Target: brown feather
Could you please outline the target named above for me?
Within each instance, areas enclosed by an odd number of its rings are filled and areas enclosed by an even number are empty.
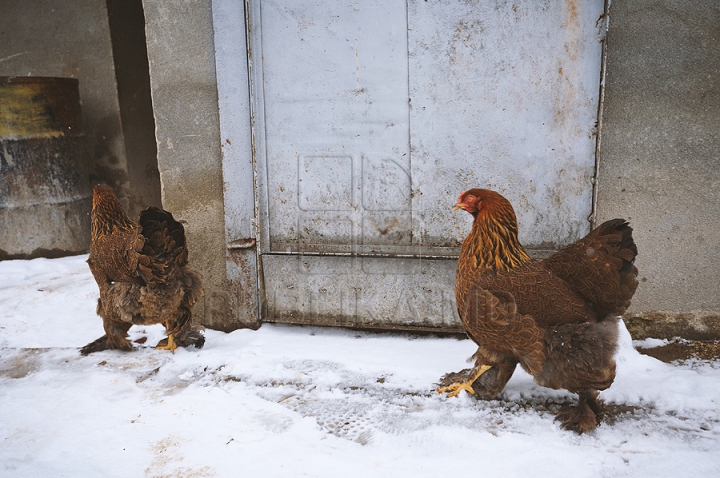
[[[91,217],[91,245],[88,263],[100,290],[97,312],[102,318],[106,335],[82,348],[80,353],[85,354],[107,349],[129,350],[131,347],[126,338],[130,325],[147,325],[161,323],[167,327],[169,334],[176,334],[181,340],[176,342],[182,346],[194,344],[201,346],[204,341],[197,338],[201,327],[191,325],[191,310],[203,292],[200,275],[187,264],[187,249],[183,226],[168,212],[155,207],[150,207],[140,213],[139,224],[128,218],[112,189],[104,185],[94,187]],[[191,328],[197,331],[192,333],[187,330]],[[184,343],[183,338],[193,341]]]
[[[575,243],[567,246],[546,260],[531,260],[519,242],[517,220],[512,205],[497,192],[474,188],[461,194],[456,207],[464,209],[474,215],[472,230],[463,243],[456,273],[456,300],[459,314],[467,335],[477,343],[476,364],[493,366],[488,373],[475,383],[476,396],[492,398],[502,390],[516,364],[520,363],[542,386],[567,389],[580,395],[580,403],[574,410],[560,415],[564,427],[580,432],[590,431],[601,418],[601,402],[597,400],[597,391],[610,387],[615,375],[614,355],[617,341],[617,317],[625,312],[638,285],[636,268],[633,264],[637,251],[629,224],[621,218],[606,222]]]

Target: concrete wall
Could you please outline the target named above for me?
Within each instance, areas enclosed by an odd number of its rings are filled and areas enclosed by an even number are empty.
[[[78,78],[79,82],[84,127],[91,159],[90,171],[91,181],[104,181],[119,190],[127,181],[127,169],[107,13],[104,0],[74,0],[70,2],[59,0],[0,0],[0,76],[52,76]]]
[[[104,182],[113,186],[132,218],[147,205],[160,205],[160,187],[155,154],[154,128],[145,45],[144,24],[141,0],[107,0],[90,0],[63,1],[59,0],[0,0],[0,76],[59,76],[79,79],[84,131],[86,136],[90,161],[88,172],[91,183]]]
[[[238,327],[229,317],[229,286],[227,281],[223,195],[217,85],[216,81],[211,0],[189,0],[181,3],[171,0],[143,0],[146,23],[147,45],[156,128],[156,136],[163,205],[185,224],[190,252],[190,263],[204,274],[205,297],[195,308],[194,314],[199,321],[212,328],[226,330]]]
[[[128,197],[130,217],[135,217],[140,211],[149,205],[161,206],[160,181],[156,158],[155,127],[151,95],[142,0],[107,0],[108,15],[118,96],[127,160],[127,173],[128,183],[123,192]]]
[[[615,0],[611,6],[606,87],[599,162],[598,221],[620,216],[632,220],[640,252],[638,260],[641,282],[631,313],[637,320],[629,322],[636,336],[683,335],[704,338],[720,336],[720,295],[716,291],[720,276],[719,263],[720,253],[720,160],[718,144],[720,117],[718,81],[720,50],[720,5],[715,2],[660,2]],[[211,0],[193,0],[180,5],[169,0],[144,0],[154,108],[157,125],[158,158],[163,188],[163,204],[187,222],[191,248],[191,261],[205,273],[209,296],[197,312],[205,324],[226,330],[237,326],[229,314],[226,275],[224,266],[223,207],[216,82],[214,69]]]
[[[160,203],[184,222],[188,233],[192,262],[205,276],[206,300],[196,307],[196,313],[206,324],[219,329],[237,327],[228,317],[229,299],[225,268],[224,223],[212,18],[210,1],[187,2],[126,0],[35,0],[0,0],[0,76],[61,76],[79,78],[85,132],[88,139],[91,161],[88,171],[92,182],[104,181],[115,188],[131,217],[147,205]],[[147,55],[153,70],[152,98]],[[143,7],[147,8],[147,40]],[[160,175],[164,192],[160,195]],[[156,143],[155,117],[158,121]]]
[[[630,321],[634,335],[689,335],[708,338],[720,336],[720,31],[720,3],[714,0],[688,2],[680,0],[613,0],[610,10],[606,91],[602,125],[598,203],[599,221],[619,216],[629,218],[634,228],[639,251],[637,262],[641,281],[630,312],[639,318]]]
[[[636,230],[641,284],[630,312],[637,317],[628,322],[636,335],[683,335],[709,338],[720,335],[720,225],[720,29],[720,4],[712,0],[692,2],[614,0],[611,6],[606,86],[599,161],[598,220],[627,216]],[[227,280],[220,139],[211,0],[142,0],[144,8],[159,175],[162,185],[162,204],[187,224],[192,263],[205,275],[206,297],[196,309],[196,316],[208,326],[228,330],[240,325],[232,318]],[[128,192],[133,210],[157,201],[157,176],[147,147],[128,160],[123,137],[123,122],[128,136],[141,137],[154,127],[148,120],[146,94],[144,116],[137,112],[137,103],[123,101],[143,95],[130,65],[143,54],[136,41],[124,37],[139,21],[137,6],[110,0],[111,22],[104,0],[31,0],[23,2],[0,0],[0,74],[79,77],[85,127],[93,158],[92,175]],[[130,78],[116,81],[115,66],[127,69]],[[126,127],[131,124],[138,126],[133,133]]]

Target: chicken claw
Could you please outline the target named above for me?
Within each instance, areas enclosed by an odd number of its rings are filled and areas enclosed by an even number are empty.
[[[448,398],[456,396],[460,393],[461,390],[464,390],[471,394],[475,393],[472,387],[473,383],[484,373],[492,367],[488,365],[482,365],[474,369],[476,372],[472,378],[464,382],[456,382],[444,387],[438,388],[436,391],[440,393],[452,392],[448,394]]]
[[[168,335],[167,342],[167,344],[163,345],[158,345],[157,344],[156,349],[161,350],[170,350],[174,355],[174,350],[178,347],[174,340],[172,335]]]
[[[167,339],[167,343],[163,345],[159,345],[164,341],[162,341],[156,345],[156,349],[161,350],[170,350],[174,355],[174,351],[178,346],[174,339],[172,334],[168,334]],[[166,328],[169,328],[169,324],[166,323]]]

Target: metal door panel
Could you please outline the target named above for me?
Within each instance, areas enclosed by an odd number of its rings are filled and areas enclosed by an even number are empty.
[[[267,174],[268,233],[270,252],[317,251],[335,253],[356,252],[359,246],[375,238],[378,234],[363,235],[364,226],[376,224],[382,230],[389,220],[381,214],[363,213],[367,203],[370,210],[382,210],[388,200],[395,202],[398,195],[409,197],[410,178],[405,179],[406,189],[387,197],[368,196],[364,186],[388,165],[400,165],[409,171],[409,141],[406,13],[404,2],[378,0],[365,2],[279,1],[260,1],[264,120],[266,157],[262,158]]]
[[[520,221],[521,239],[536,255],[574,240],[588,230],[592,206],[592,181],[595,164],[595,130],[601,75],[601,0],[527,2],[395,1],[339,2],[267,0],[250,0],[247,6],[252,115],[259,220],[260,284],[264,320],[349,326],[459,330],[459,324],[453,302],[454,271],[460,243],[470,228],[471,216],[450,210],[461,190],[476,186],[496,188],[514,203]]]
[[[267,255],[262,257],[266,281],[266,315],[274,321],[291,323],[376,328],[402,328],[416,330],[432,330],[461,331],[454,303],[453,283],[455,272],[455,260],[422,260],[414,258],[380,258],[353,256],[289,256]]]
[[[215,52],[220,120],[224,198],[226,250],[226,268],[229,291],[206,291],[212,303],[218,302],[221,317],[212,320],[213,328],[232,330],[239,327],[259,327],[260,305],[258,283],[258,267],[256,243],[257,232],[254,169],[250,113],[251,109],[248,85],[250,81],[248,70],[245,19],[245,11],[242,4],[233,1],[213,0],[213,21],[215,33]],[[231,313],[230,317],[224,316],[228,308]]]
[[[596,131],[602,51],[596,24],[603,11],[603,2],[598,0],[518,2],[494,1],[472,2],[442,1],[409,1],[409,71],[411,103],[412,161],[414,190],[422,197],[422,214],[418,221],[424,245],[431,246],[459,245],[469,229],[470,216],[453,213],[450,209],[460,191],[477,186],[497,189],[513,203],[519,220],[521,242],[531,249],[553,249],[577,239],[589,230],[592,207],[592,185],[595,161]]]

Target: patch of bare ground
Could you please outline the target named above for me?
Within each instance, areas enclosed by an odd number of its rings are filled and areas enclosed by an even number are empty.
[[[663,346],[648,348],[638,347],[637,350],[641,353],[650,356],[667,363],[686,360],[695,359],[711,361],[720,360],[720,340],[707,341],[689,340],[675,340]]]

